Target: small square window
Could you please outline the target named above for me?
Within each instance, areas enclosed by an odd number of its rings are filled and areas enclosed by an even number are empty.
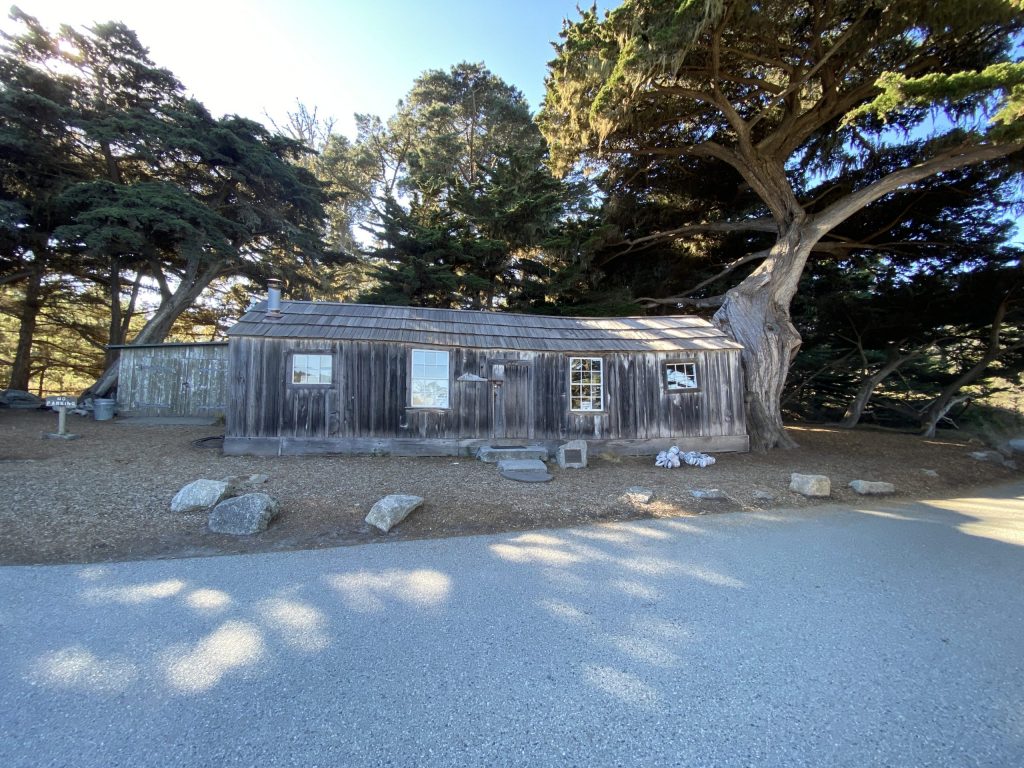
[[[299,385],[331,385],[332,379],[333,357],[328,354],[292,354],[291,383]]]
[[[696,363],[692,362],[670,362],[665,364],[665,385],[667,390],[672,391],[681,391],[698,389],[698,384],[696,368]]]

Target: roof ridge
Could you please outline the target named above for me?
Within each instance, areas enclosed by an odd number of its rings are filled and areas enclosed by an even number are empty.
[[[538,313],[513,312],[502,310],[490,310],[432,307],[422,307],[410,305],[398,305],[352,302],[286,299],[281,300],[282,311],[287,304],[316,305],[377,308],[389,310],[399,309],[428,312],[452,312],[493,316],[506,316],[532,318],[543,318],[569,320],[646,320],[670,318],[682,318],[702,320],[704,322],[711,323],[698,315],[582,315],[557,315]],[[264,299],[246,311],[253,311],[261,304],[266,304]]]

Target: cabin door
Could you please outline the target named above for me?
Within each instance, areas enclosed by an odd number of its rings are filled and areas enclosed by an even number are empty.
[[[532,386],[533,378],[533,367],[529,360],[502,360],[492,362],[490,368],[490,378],[492,386],[492,438],[504,440],[529,439],[534,438],[534,406]]]

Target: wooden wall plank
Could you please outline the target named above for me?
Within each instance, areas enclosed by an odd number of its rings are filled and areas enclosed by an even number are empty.
[[[121,413],[126,415],[152,417],[171,417],[220,416],[226,414],[228,399],[228,347],[223,345],[179,345],[127,347],[121,350],[117,399]]]

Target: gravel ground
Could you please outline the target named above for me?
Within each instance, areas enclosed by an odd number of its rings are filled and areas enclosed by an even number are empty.
[[[801,448],[760,454],[718,454],[718,463],[706,469],[683,468],[667,471],[653,467],[653,458],[592,458],[589,470],[552,470],[554,481],[538,485],[501,479],[495,467],[467,458],[332,457],[234,457],[221,455],[218,441],[199,442],[220,432],[218,427],[135,425],[128,421],[98,422],[70,416],[69,429],[82,437],[73,441],[44,440],[40,434],[55,430],[57,416],[51,412],[0,410],[0,483],[5,490],[0,516],[0,564],[67,563],[178,557],[325,547],[390,540],[430,538],[536,528],[554,528],[590,522],[648,517],[672,517],[774,507],[801,508],[817,503],[787,491],[790,472],[830,475],[833,491],[830,501],[853,502],[858,498],[846,485],[853,478],[894,482],[901,498],[944,497],[965,486],[1009,480],[1018,473],[993,462],[978,462],[966,454],[982,447],[965,439],[928,440],[887,432],[796,426],[790,428]],[[269,474],[264,490],[279,498],[283,511],[268,531],[256,537],[235,537],[208,532],[205,513],[171,514],[168,503],[180,487],[194,479]],[[407,492],[425,497],[425,505],[386,537],[363,523],[368,509],[381,495]],[[636,484],[656,491],[655,502],[641,506],[623,498],[623,491]],[[693,499],[690,490],[719,488],[729,497],[723,501]],[[776,501],[766,503],[752,498],[756,489],[773,493]]]

